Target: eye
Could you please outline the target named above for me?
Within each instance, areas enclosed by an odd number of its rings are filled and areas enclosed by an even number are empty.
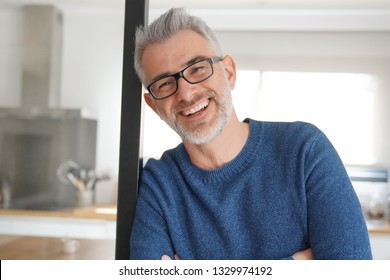
[[[175,83],[172,81],[164,81],[160,83],[159,83],[157,88],[159,89],[157,90],[164,90],[164,88],[168,88],[172,86]]]
[[[173,87],[175,87],[176,80],[174,78],[170,77],[165,77],[167,78],[163,78],[155,82],[152,87],[154,92],[163,91],[171,89]]]
[[[192,72],[196,73],[197,72],[201,71],[205,69],[205,65],[201,64],[197,65],[192,69]]]
[[[198,64],[200,65],[195,65],[189,69],[188,68],[189,72],[189,75],[192,76],[202,75],[203,73],[207,71],[207,67],[203,64]]]

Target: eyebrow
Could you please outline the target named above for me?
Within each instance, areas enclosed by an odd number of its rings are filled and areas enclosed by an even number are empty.
[[[205,59],[208,57],[204,56],[198,56],[188,61],[183,65],[182,64],[183,68],[184,68],[203,59]]]
[[[201,60],[207,58],[207,56],[197,56],[193,58],[181,65],[182,70],[178,71],[180,72],[181,71],[188,66]],[[153,78],[151,84],[163,78],[174,75],[175,74],[179,72],[174,73],[166,72],[163,73]]]

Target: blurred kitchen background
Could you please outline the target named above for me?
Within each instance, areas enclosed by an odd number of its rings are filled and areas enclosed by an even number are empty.
[[[124,19],[124,0],[0,0],[0,234],[110,239],[115,238],[115,212],[119,149]],[[203,17],[216,32],[224,52],[233,56],[237,63],[238,78],[233,100],[239,117],[275,121],[290,121],[299,120],[313,123],[325,132],[337,149],[347,168],[360,199],[371,231],[371,236],[377,258],[390,258],[390,230],[386,230],[390,216],[389,204],[390,126],[390,0],[196,0],[149,0],[150,21],[171,7],[186,7],[194,14]],[[163,151],[178,144],[180,140],[150,109],[144,107],[143,158],[159,157]],[[66,220],[50,219],[53,212],[66,216]],[[92,209],[90,213],[79,209]]]

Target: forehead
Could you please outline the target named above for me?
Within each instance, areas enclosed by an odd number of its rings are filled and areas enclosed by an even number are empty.
[[[146,48],[143,54],[142,61],[142,66],[144,70],[146,81],[148,82],[152,81],[155,77],[160,76],[165,73],[168,74],[172,74],[177,72],[184,68],[189,61],[196,57],[204,56],[205,57],[214,55],[214,52],[208,41],[199,34],[190,30],[182,30],[164,42],[154,44]]]

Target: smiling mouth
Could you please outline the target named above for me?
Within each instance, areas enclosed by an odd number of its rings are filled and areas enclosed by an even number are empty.
[[[184,116],[188,116],[193,115],[205,109],[209,104],[209,99],[206,99],[198,104],[194,107],[190,109],[182,111],[182,112]]]

